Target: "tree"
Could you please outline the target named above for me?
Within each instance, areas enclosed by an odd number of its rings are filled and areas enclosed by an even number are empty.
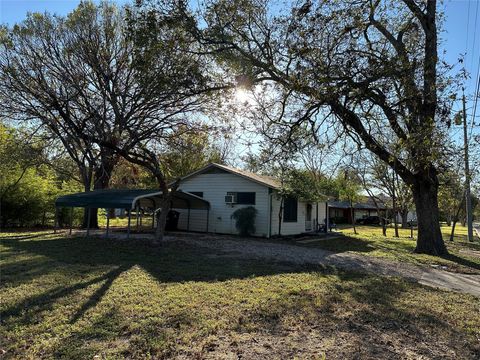
[[[204,80],[201,70],[205,64],[199,59],[187,53],[190,43],[179,28],[162,18],[119,8],[104,1],[97,6],[91,2],[83,2],[66,17],[32,14],[23,23],[4,33],[0,58],[2,78],[0,93],[8,102],[1,107],[9,115],[27,120],[39,120],[67,143],[80,143],[79,148],[91,155],[95,162],[93,187],[97,189],[107,187],[119,156],[148,170],[163,193],[162,210],[158,224],[157,239],[162,239],[166,217],[176,185],[170,186],[161,154],[165,146],[183,133],[199,128],[194,117],[187,119],[185,115],[199,110],[202,103],[198,94],[203,90]],[[132,26],[150,24],[153,20],[158,24],[149,31],[136,31]]]
[[[380,207],[380,203],[383,202],[380,197],[382,193],[378,194],[374,194],[374,190],[378,190],[378,184],[376,184],[372,169],[373,168],[369,157],[357,157],[356,162],[355,169],[360,180],[364,191],[365,191],[373,202],[376,208],[379,217],[381,213]],[[387,231],[386,222],[383,217],[381,222],[382,228],[382,232],[384,236],[387,236]]]
[[[408,185],[398,178],[397,174],[384,163],[374,158],[370,161],[372,180],[376,187],[382,191],[384,195],[392,201],[391,205],[392,205],[395,229],[395,236],[398,237],[398,232],[397,215],[400,215],[402,220],[402,227],[408,227],[407,221],[408,213],[412,205],[412,194]]]
[[[2,102],[0,109],[4,116],[17,120],[42,124],[61,142],[67,152],[77,165],[86,191],[108,187],[111,174],[118,158],[109,148],[99,147],[91,141],[78,135],[80,129],[87,128],[105,138],[114,139],[126,130],[118,127],[118,122],[105,121],[106,117],[116,120],[117,116],[124,116],[132,110],[126,103],[125,95],[126,89],[134,86],[130,78],[131,72],[127,59],[131,49],[125,46],[121,39],[123,33],[121,15],[113,6],[104,3],[98,8],[89,2],[83,2],[67,18],[45,14],[31,13],[26,20],[10,29],[3,29],[1,41],[0,64],[0,95]],[[91,227],[97,227],[96,211],[91,217]],[[96,112],[95,120],[91,116],[92,112]]]
[[[440,229],[438,203],[438,175],[443,157],[444,131],[449,115],[448,81],[438,70],[437,37],[437,1],[352,0],[340,2],[306,1],[273,15],[270,3],[258,0],[233,2],[222,0],[207,2],[201,19],[203,26],[184,8],[180,8],[186,28],[190,29],[204,49],[204,53],[216,55],[219,64],[241,72],[246,87],[263,81],[276,85],[274,95],[279,95],[277,123],[295,128],[303,124],[310,124],[313,130],[318,130],[318,122],[327,119],[340,125],[347,136],[370,151],[395,171],[412,190],[418,221],[418,235],[416,252],[439,255],[447,253]]]
[[[105,62],[94,63],[99,73],[106,76],[113,83],[109,91],[109,101],[112,111],[109,117],[97,110],[86,98],[80,102],[82,109],[92,119],[94,126],[85,128],[77,127],[78,136],[87,141],[91,141],[134,164],[138,165],[149,171],[162,193],[160,206],[162,211],[158,213],[156,233],[154,244],[158,245],[163,238],[166,219],[172,199],[178,186],[178,181],[170,182],[170,174],[168,149],[182,138],[197,131],[205,132],[205,127],[198,115],[209,100],[208,92],[219,89],[204,72],[208,65],[203,58],[193,54],[191,36],[187,33],[161,11],[127,9],[126,13],[128,25],[127,31],[122,32],[123,28],[108,33],[120,38],[120,43],[124,62],[128,64],[120,76],[112,76],[110,72],[97,66]],[[108,137],[101,131],[105,123],[112,122],[119,127],[115,128],[122,131],[121,136]],[[123,18],[122,13],[112,11],[115,19]],[[127,87],[124,80],[131,80],[131,86]],[[124,89],[118,93],[117,86]],[[125,111],[118,112],[119,107]],[[86,41],[85,46],[91,44]]]
[[[53,223],[54,211],[54,198],[70,190],[77,190],[78,186],[74,180],[62,179],[48,164],[48,146],[42,133],[25,131],[25,129],[14,128],[0,124],[0,227],[13,226],[24,226],[45,225]]]
[[[344,200],[348,202],[350,207],[350,214],[355,235],[357,234],[355,222],[355,211],[354,207],[355,203],[360,200],[360,193],[361,187],[360,182],[357,175],[352,172],[353,171],[343,170],[337,177],[337,184],[339,196],[339,200]]]
[[[216,136],[221,137],[221,133],[208,132],[211,130],[207,127],[195,129],[195,131],[189,130],[181,127],[176,131],[180,134],[177,136],[172,136],[165,144],[161,152],[163,160],[164,172],[171,182],[197,170],[211,162],[224,163],[225,159],[226,153],[222,153],[218,146],[211,139]]]

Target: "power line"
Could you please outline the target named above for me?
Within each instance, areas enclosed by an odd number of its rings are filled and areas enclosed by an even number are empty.
[[[476,41],[477,26],[478,12],[479,3],[477,0],[476,5],[475,15],[474,28],[473,39],[472,60],[472,64],[474,64],[475,49]],[[468,30],[467,32],[467,37],[468,35]],[[469,3],[470,5],[470,2]]]
[[[478,101],[480,94],[480,57],[479,55],[479,60],[477,66],[477,73],[476,80],[474,95],[474,103],[473,112],[471,118],[471,126],[469,134],[469,139],[471,139],[475,122],[476,113]]]
[[[471,4],[470,0],[468,2],[467,18],[466,27],[466,36],[465,53],[464,66],[466,69],[466,61],[468,56],[467,55],[468,49],[469,31],[470,10],[470,6]]]

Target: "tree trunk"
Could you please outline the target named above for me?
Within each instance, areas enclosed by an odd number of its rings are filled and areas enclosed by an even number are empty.
[[[408,228],[408,214],[409,210],[408,209],[405,209],[401,210],[401,224],[402,228]]]
[[[92,173],[94,173],[90,170],[89,172],[88,170],[88,174],[83,174],[83,178],[84,192],[90,192],[91,190],[91,181]],[[82,228],[85,229],[88,227],[88,209],[84,207],[83,212]],[[92,228],[92,220],[94,217],[90,216],[90,228]],[[95,217],[96,220],[96,215]]]
[[[457,223],[459,219],[459,215],[464,205],[464,201],[461,201],[458,208],[456,210],[455,214],[453,215],[453,219],[452,228],[449,240],[453,242],[454,241],[454,237],[455,229]]]
[[[454,241],[454,237],[455,229],[457,221],[457,218],[456,218],[453,220],[451,232],[450,236],[449,241]]]
[[[398,238],[399,236],[398,227],[398,223],[397,219],[398,213],[396,201],[396,179],[395,172],[393,172],[392,191],[392,200],[393,214],[394,226],[395,234],[394,236]]]
[[[152,244],[156,246],[160,245],[163,242],[165,230],[167,216],[170,209],[170,199],[169,197],[163,201],[161,205],[161,211],[157,211],[157,226],[155,232],[155,237]]]
[[[118,161],[118,157],[110,150],[103,150],[101,155],[101,164],[95,169],[93,189],[96,190],[108,189],[112,172],[114,168]],[[90,229],[98,229],[98,208],[91,208],[90,221]],[[86,228],[88,218],[86,209],[84,213],[84,218],[83,227]]]
[[[443,255],[448,253],[443,240],[440,228],[439,219],[438,196],[438,180],[435,174],[418,174],[415,179],[412,185],[412,190],[416,209],[418,225],[418,237],[415,252],[436,255]]]

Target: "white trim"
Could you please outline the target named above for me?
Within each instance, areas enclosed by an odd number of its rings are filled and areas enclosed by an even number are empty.
[[[154,192],[138,196],[133,199],[131,209],[135,209],[135,203],[139,200],[143,198],[147,198],[157,196],[159,196],[163,194],[163,190],[158,192]],[[210,207],[210,203],[206,200],[203,198],[190,193],[190,192],[185,191],[181,190],[177,190],[174,192],[182,193],[192,197],[205,203],[209,205],[207,206]]]
[[[132,205],[131,209],[133,209],[135,208],[135,204],[139,199],[146,198],[154,196],[162,195],[164,193],[161,191],[159,192],[154,192],[143,195],[138,196],[133,199],[132,201]]]

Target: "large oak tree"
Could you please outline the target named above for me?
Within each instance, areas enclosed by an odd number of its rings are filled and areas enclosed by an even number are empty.
[[[438,203],[438,176],[441,162],[444,131],[449,116],[448,99],[444,94],[448,84],[439,70],[438,49],[437,2],[433,0],[378,0],[304,1],[285,9],[283,4],[259,0],[228,1],[212,0],[201,9],[198,15],[193,15],[182,4],[178,8],[180,17],[200,42],[204,54],[216,57],[219,68],[236,71],[244,85],[249,86],[262,82],[273,84],[272,94],[279,97],[276,107],[272,107],[266,118],[270,122],[276,110],[275,124],[289,124],[293,130],[306,126],[317,132],[317,123],[328,118],[332,124],[340,124],[344,133],[361,146],[366,148],[394,170],[412,190],[418,219],[417,252],[440,255],[447,253],[440,230]]]

